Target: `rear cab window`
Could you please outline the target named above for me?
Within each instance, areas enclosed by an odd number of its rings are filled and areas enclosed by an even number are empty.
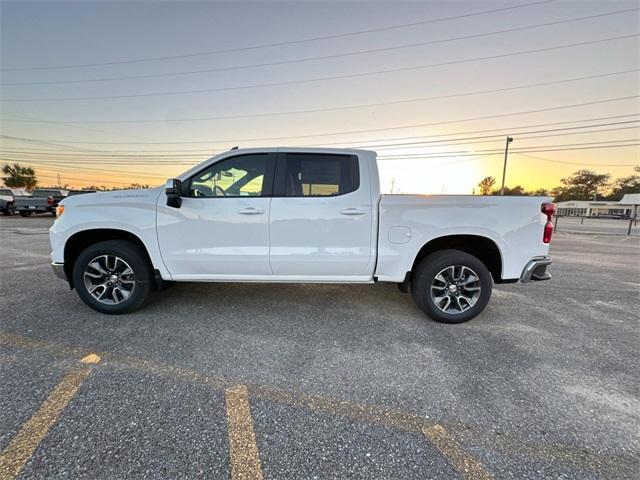
[[[62,195],[61,191],[57,190],[35,190],[32,196],[35,198],[44,198],[52,196],[62,196]]]

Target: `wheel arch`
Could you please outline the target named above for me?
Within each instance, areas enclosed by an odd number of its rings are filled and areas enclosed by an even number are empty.
[[[502,278],[502,271],[503,261],[501,252],[497,244],[491,239],[485,236],[468,234],[460,235],[457,234],[438,237],[429,241],[418,251],[411,268],[412,273],[420,261],[430,254],[440,250],[451,249],[460,250],[470,254],[476,257],[483,262],[491,274],[495,283],[503,283]]]
[[[154,268],[152,259],[146,246],[142,240],[133,233],[123,230],[111,228],[95,228],[80,231],[72,235],[66,242],[64,248],[64,265],[65,273],[71,288],[74,288],[73,281],[73,268],[80,253],[90,246],[100,242],[112,240],[127,240],[137,245],[145,254],[147,262]]]

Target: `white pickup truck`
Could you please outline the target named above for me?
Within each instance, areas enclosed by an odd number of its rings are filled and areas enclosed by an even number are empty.
[[[50,230],[52,266],[57,275],[67,280],[86,304],[101,312],[117,314],[131,311],[143,305],[150,291],[170,282],[319,282],[354,283],[395,282],[404,293],[410,290],[418,306],[430,317],[444,323],[462,323],[480,314],[491,297],[492,283],[525,282],[548,279],[549,253],[554,206],[547,197],[381,195],[375,151],[340,149],[266,148],[233,150],[217,155],[171,180],[162,188],[96,193],[66,198],[58,207],[57,218]]]

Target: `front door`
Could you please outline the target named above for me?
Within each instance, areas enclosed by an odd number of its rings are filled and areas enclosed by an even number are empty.
[[[271,189],[275,164],[275,154],[264,153],[240,155],[223,159],[195,174],[188,182],[188,196],[182,198],[181,208],[167,207],[164,196],[160,197],[158,208],[158,239],[163,260],[168,270],[175,279],[240,279],[252,276],[272,275],[269,260],[269,222]]]
[[[271,206],[271,244],[270,261],[274,275],[290,277],[311,277],[315,280],[336,280],[346,277],[370,276],[373,270],[372,243],[373,209],[368,175],[361,175],[358,156],[317,153],[279,153],[274,196]]]

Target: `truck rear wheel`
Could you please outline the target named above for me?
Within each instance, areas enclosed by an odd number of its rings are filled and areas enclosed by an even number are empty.
[[[474,256],[460,250],[442,250],[430,254],[421,261],[413,273],[411,285],[413,298],[418,306],[430,317],[439,322],[452,324],[465,322],[473,318],[483,311],[491,297],[492,287],[492,280],[491,275],[484,263]]]
[[[120,314],[134,311],[143,305],[149,294],[153,278],[152,271],[145,253],[134,243],[124,240],[112,240],[98,243],[91,246],[80,253],[73,267],[73,283],[80,297],[87,305],[100,312],[110,314]]]

